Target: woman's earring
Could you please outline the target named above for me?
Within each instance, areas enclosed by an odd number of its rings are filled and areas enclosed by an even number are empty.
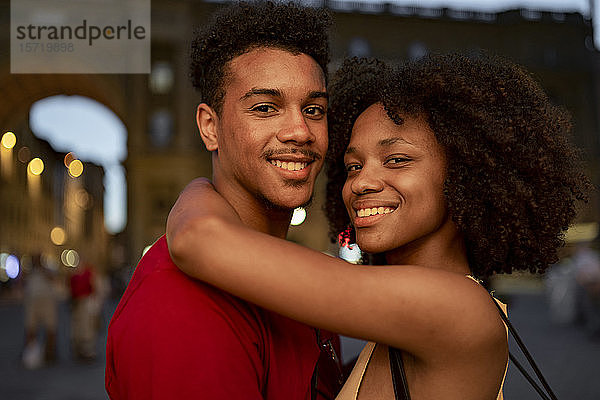
[[[338,238],[338,242],[340,246],[341,247],[350,246],[350,242],[354,242],[355,236],[355,234],[354,229],[352,225],[348,225],[346,229],[339,233]]]
[[[353,226],[349,225],[347,228],[338,235],[339,249],[339,257],[351,263],[357,264],[362,262],[362,253],[359,248],[355,241],[355,232]]]

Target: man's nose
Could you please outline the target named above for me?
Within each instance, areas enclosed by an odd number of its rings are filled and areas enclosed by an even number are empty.
[[[301,111],[296,111],[298,112],[289,113],[284,120],[284,125],[279,129],[277,139],[283,143],[293,143],[297,145],[304,145],[315,141],[315,136],[308,125],[306,120]]]

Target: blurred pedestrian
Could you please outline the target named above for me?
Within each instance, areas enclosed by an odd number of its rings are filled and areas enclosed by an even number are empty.
[[[577,322],[580,318],[581,311],[578,299],[580,290],[576,280],[576,270],[573,259],[574,248],[569,244],[563,249],[559,262],[551,266],[544,275],[544,281],[549,310],[549,314],[552,321],[559,324],[569,324]]]
[[[72,347],[75,357],[81,361],[93,361],[96,357],[97,321],[95,309],[94,288],[93,282],[94,278],[93,266],[89,262],[83,261],[70,277],[71,305],[71,337]]]
[[[25,341],[22,360],[25,366],[31,369],[39,367],[46,363],[52,363],[56,361],[57,306],[58,294],[55,285],[53,271],[43,265],[41,254],[37,253],[33,256],[31,261],[32,265],[30,274],[26,277],[24,285],[25,336]],[[41,341],[39,337],[43,330],[45,341]]]
[[[91,302],[92,302],[91,312],[95,321],[95,327],[98,333],[106,326],[106,321],[104,320],[105,312],[105,306],[112,291],[110,279],[107,275],[96,270],[93,276],[93,280],[92,285],[93,289]]]
[[[578,245],[573,256],[573,262],[575,269],[575,276],[579,289],[579,299],[584,320],[587,331],[594,337],[600,338],[600,257],[597,251],[592,248],[589,242],[585,242]]]

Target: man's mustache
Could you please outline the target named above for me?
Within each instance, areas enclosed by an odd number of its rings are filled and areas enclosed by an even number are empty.
[[[279,149],[270,149],[263,152],[262,156],[266,158],[271,158],[274,156],[284,154],[297,154],[299,153],[307,157],[309,157],[316,161],[322,159],[322,155],[312,150],[304,148],[281,148]]]

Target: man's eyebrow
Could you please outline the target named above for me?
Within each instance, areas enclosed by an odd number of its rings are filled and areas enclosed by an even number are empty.
[[[311,99],[323,98],[328,99],[329,97],[328,93],[327,92],[319,91],[313,91],[309,93],[308,98]]]
[[[278,89],[264,88],[252,88],[241,97],[240,100],[242,101],[253,96],[264,95],[275,97],[283,97],[283,93]]]
[[[380,146],[389,146],[399,142],[401,143],[412,144],[409,142],[401,137],[390,137],[392,138],[383,139],[378,142],[379,147]]]
[[[354,147],[347,147],[347,150],[346,148],[345,154],[352,154],[356,152],[356,148]]]

